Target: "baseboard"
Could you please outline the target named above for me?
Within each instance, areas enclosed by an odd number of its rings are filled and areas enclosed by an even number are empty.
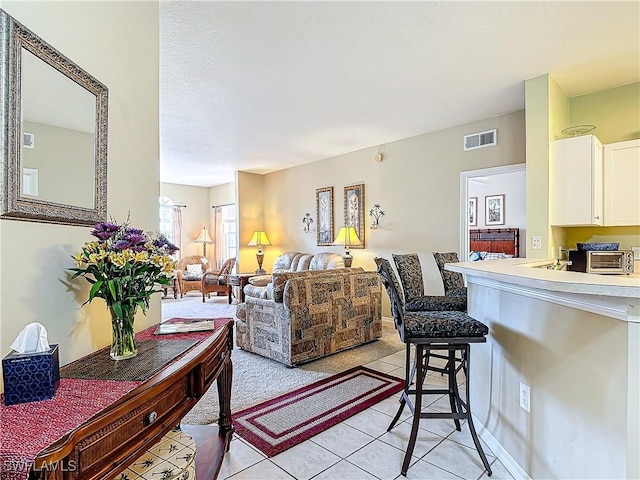
[[[474,415],[473,417],[477,432],[479,436],[487,445],[513,477],[517,479],[530,480],[532,479],[513,458],[499,442]]]

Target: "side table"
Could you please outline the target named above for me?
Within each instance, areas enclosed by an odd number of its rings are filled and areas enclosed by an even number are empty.
[[[178,283],[177,278],[176,276],[173,276],[170,282],[170,286],[164,286],[163,289],[163,297],[161,298],[167,298],[168,294],[168,289],[171,288],[173,292],[173,299],[177,299],[179,291],[179,287]]]
[[[228,289],[228,295],[229,305],[232,301],[233,286],[237,286],[240,288],[239,299],[240,304],[245,301],[245,297],[243,289],[245,285],[249,284],[249,279],[258,275],[254,273],[236,273],[234,274],[229,274],[227,279]]]

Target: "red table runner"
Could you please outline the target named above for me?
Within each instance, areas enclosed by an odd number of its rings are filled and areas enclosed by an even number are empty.
[[[26,480],[34,460],[40,452],[63,437],[144,382],[100,380],[62,379],[53,399],[7,406],[0,404],[0,479],[5,480]],[[207,331],[154,336],[157,324],[136,334],[136,340],[142,340],[156,338],[166,340],[175,339],[192,340],[204,340],[216,331]],[[214,319],[216,330],[228,322],[229,318]]]

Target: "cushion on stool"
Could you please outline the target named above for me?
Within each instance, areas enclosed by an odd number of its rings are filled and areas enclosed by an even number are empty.
[[[195,463],[196,445],[194,440],[188,435],[181,431],[179,427],[176,427],[168,433],[155,445],[139,458],[116,478],[116,480],[153,480],[190,480],[195,479]]]
[[[488,327],[480,321],[476,320],[464,313],[459,311],[443,311],[441,312],[405,312],[404,319],[404,329],[407,335],[411,337],[441,337],[445,338],[456,337],[478,337],[485,336],[488,332]]]
[[[406,302],[405,307],[405,311],[430,311],[467,311],[467,302],[466,297],[448,296],[423,296]]]

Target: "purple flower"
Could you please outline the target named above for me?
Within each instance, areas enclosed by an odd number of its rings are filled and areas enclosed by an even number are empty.
[[[143,230],[141,229],[130,227],[129,226],[126,230],[127,235],[128,234],[141,235],[143,234]]]
[[[157,248],[160,249],[164,248],[170,255],[174,254],[175,252],[179,250],[179,248],[167,240],[167,238],[163,235],[160,236],[160,237],[153,241],[153,245]]]
[[[146,241],[146,237],[141,233],[127,233],[123,238],[124,240],[128,240],[130,243],[135,245],[140,244],[144,244]]]
[[[116,242],[113,246],[114,249],[122,251],[131,247],[132,245],[130,241],[123,239],[121,239]]]
[[[94,230],[91,231],[91,235],[96,237],[102,240],[106,240],[110,238],[117,232],[120,230],[120,226],[114,223],[110,222],[103,222],[95,225]]]

